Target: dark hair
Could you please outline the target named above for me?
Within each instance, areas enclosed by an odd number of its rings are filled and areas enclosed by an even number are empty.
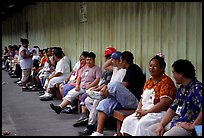
[[[124,51],[124,53],[123,51],[121,55],[122,61],[124,60],[129,64],[133,64],[133,61],[134,57],[132,53],[128,51]]]
[[[87,51],[83,51],[80,56],[88,57],[86,56],[90,53]]]
[[[43,53],[43,50],[39,50],[39,54],[40,52]],[[44,50],[45,50],[45,49],[44,48]]]
[[[55,49],[54,47],[54,55],[59,58],[62,58],[63,57],[63,53],[62,49],[56,47]]]
[[[33,46],[33,48],[38,48],[40,50],[39,46]]]
[[[112,54],[109,54],[105,55],[106,60],[107,59],[110,59]]]
[[[29,44],[29,43],[28,39],[25,39],[21,38],[20,40],[22,44]]]
[[[175,72],[180,73],[184,75],[184,77],[193,79],[194,77],[195,79],[196,72],[195,74],[195,69],[193,65],[190,61],[182,59],[180,59],[176,61],[172,64],[172,66]]]
[[[15,50],[19,51],[19,47],[17,45],[13,45],[14,49]]]
[[[155,59],[158,60],[160,67],[164,69],[163,70],[165,73],[166,61],[165,63],[164,58],[157,55],[155,56],[151,59],[149,63],[153,60]]]
[[[95,53],[91,52],[89,52],[87,56],[88,57],[93,58],[95,61],[96,56]]]
[[[55,47],[58,49],[62,51],[63,51],[61,47]]]

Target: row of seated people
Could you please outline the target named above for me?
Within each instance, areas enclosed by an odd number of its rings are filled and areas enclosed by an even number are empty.
[[[4,49],[2,51],[2,69],[6,70],[9,74],[11,77],[12,78],[21,78],[21,70],[20,66],[18,62],[18,56],[19,52],[18,54],[19,48],[21,46],[13,45],[9,45],[8,47],[4,47]]]
[[[106,119],[110,116],[115,109],[136,109],[135,113],[129,116],[125,119],[120,131],[117,135],[135,135],[139,136],[150,135],[191,135],[194,126],[202,123],[202,84],[196,79],[194,66],[188,60],[176,60],[172,66],[173,70],[173,76],[178,84],[182,85],[177,91],[174,83],[171,78],[165,74],[165,70],[166,64],[164,60],[164,56],[160,53],[159,53],[149,61],[149,71],[152,77],[145,82],[145,78],[139,66],[133,63],[134,58],[131,52],[127,51],[121,52],[113,50],[109,59],[106,59],[103,67],[106,73],[108,72],[112,72],[111,80],[107,81],[104,80],[104,74],[102,75],[100,84],[99,81],[102,71],[95,63],[95,53],[90,52],[86,58],[86,65],[80,69],[74,85],[71,88],[69,83],[64,83],[59,85],[59,88],[63,90],[68,84],[68,89],[64,94],[63,101],[57,106],[52,103],[49,105],[58,115],[68,105],[70,105],[77,96],[81,94],[82,115],[79,119],[73,126],[79,126],[88,120],[88,124],[86,129],[79,134],[82,135],[88,135],[99,136],[103,135],[103,132]],[[193,94],[191,93],[183,94],[183,89],[186,91],[192,91],[192,87],[196,87],[198,89],[193,89]],[[187,85],[191,86],[187,90],[182,87]],[[164,126],[168,127],[167,132],[164,134]],[[89,115],[87,120],[86,108],[89,110]],[[189,100],[195,106],[189,107]],[[182,105],[180,102],[186,99],[188,97],[188,101],[182,102]],[[189,114],[189,111],[194,113],[194,115]],[[156,123],[160,127],[155,127]],[[156,133],[153,129],[157,128]],[[186,66],[184,70],[181,69]],[[187,67],[190,70],[186,70]],[[195,93],[196,97],[193,96]],[[66,82],[70,79],[68,78]],[[106,49],[110,50],[111,48]]]
[[[145,77],[139,66],[133,63],[134,58],[131,52],[127,51],[121,52],[113,48],[107,48],[104,53],[105,61],[103,68],[104,70],[102,75],[102,70],[99,66],[95,65],[95,59],[96,55],[92,52],[81,52],[80,60],[73,69],[71,73],[66,74],[63,79],[58,79],[59,76],[68,69],[68,66],[64,66],[65,62],[59,62],[64,56],[62,50],[56,50],[53,54],[57,62],[55,70],[52,75],[48,75],[44,81],[44,94],[40,96],[40,100],[51,100],[56,87],[63,97],[63,101],[57,106],[51,103],[50,107],[59,115],[68,105],[72,104],[78,95],[82,95],[81,98],[82,115],[73,126],[76,127],[81,125],[88,121],[87,127],[84,131],[80,132],[80,135],[102,136],[106,119],[110,116],[115,109],[136,109],[135,113],[125,118],[120,131],[117,135],[148,136],[155,135],[170,135],[168,136],[179,135],[183,136],[192,134],[193,127],[202,123],[202,84],[196,79],[194,66],[188,60],[179,60],[174,62],[172,66],[173,77],[175,78],[177,84],[181,84],[177,91],[173,81],[165,73],[166,64],[164,60],[164,56],[160,53],[159,53],[149,61],[149,71],[151,76],[152,77],[145,82]],[[90,111],[87,119],[86,109]]]
[[[32,66],[31,71],[28,82],[27,81],[27,86],[31,86],[29,87],[22,88],[22,90],[42,90],[42,87],[47,76],[43,77],[42,76],[51,74],[55,69],[56,63],[57,63],[54,59],[54,49],[55,49],[58,47],[54,47],[41,50],[36,46],[35,45],[33,49],[31,49],[31,53],[33,54],[32,59]],[[22,70],[20,65],[19,54],[20,56],[19,49],[21,46],[14,45],[14,46],[9,45],[7,50],[7,47],[5,47],[3,52],[2,55],[2,69],[6,69],[8,72],[11,78],[19,78],[19,80],[15,81],[21,86]],[[65,55],[64,58],[67,61],[68,65],[68,73],[70,72],[71,68],[70,69],[71,62]],[[62,49],[60,48],[58,48],[58,49]],[[40,77],[41,79],[38,78]]]
[[[21,79],[22,75],[22,71],[20,66],[19,55],[19,50],[21,46],[22,45],[16,46],[18,45],[9,45],[7,49],[7,47],[4,47],[4,50],[2,52],[2,69],[5,69],[9,74],[11,78],[17,78]],[[44,53],[46,49],[42,50],[40,50],[38,46],[35,46],[32,48],[36,49],[32,51],[34,55],[33,55],[32,59],[33,65],[33,70],[38,68],[44,64],[46,59],[45,58],[43,55],[43,51]],[[39,51],[38,52],[37,54],[35,50]],[[19,82],[20,84],[20,81]]]

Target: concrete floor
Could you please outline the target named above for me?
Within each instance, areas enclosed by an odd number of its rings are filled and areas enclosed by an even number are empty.
[[[62,113],[59,115],[54,112],[49,105],[52,101],[55,104],[59,104],[62,100],[44,101],[39,100],[38,92],[22,92],[21,87],[13,82],[18,79],[14,78],[10,78],[7,71],[2,70],[2,135],[19,136],[78,136],[78,132],[83,130],[86,127],[73,127],[72,124],[79,118],[80,114],[77,113],[73,114],[68,114]],[[115,133],[115,129],[105,129],[104,134],[106,136],[111,136]],[[114,123],[110,125],[117,125]]]

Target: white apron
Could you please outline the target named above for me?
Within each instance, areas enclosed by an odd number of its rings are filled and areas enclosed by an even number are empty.
[[[161,111],[163,112],[155,113],[148,113],[148,114],[144,116],[140,119],[137,118],[135,113],[132,114],[125,118],[123,121],[120,132],[123,134],[124,133],[126,133],[133,136],[148,136],[149,134],[148,130],[146,128],[151,125],[156,123],[160,122],[165,112],[166,111]],[[147,110],[153,107],[154,106],[153,101],[154,103],[154,89],[148,90],[150,89],[145,89],[142,96],[142,109],[147,109]]]

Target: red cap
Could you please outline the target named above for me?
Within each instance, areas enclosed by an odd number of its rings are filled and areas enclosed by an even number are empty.
[[[104,57],[109,54],[111,55],[112,53],[116,51],[116,49],[112,47],[109,47],[105,49],[104,53]]]

